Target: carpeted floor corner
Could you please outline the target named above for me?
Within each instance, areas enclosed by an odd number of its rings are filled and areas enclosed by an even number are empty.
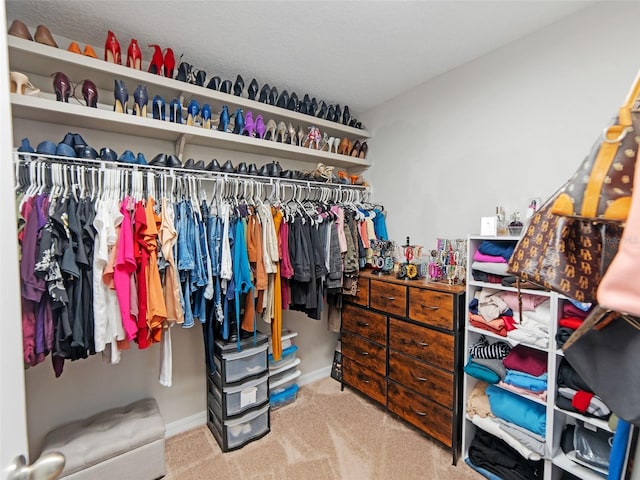
[[[451,463],[452,457],[449,452],[363,397],[346,388],[341,392],[339,383],[329,377],[301,388],[294,403],[271,412],[271,432],[264,437],[234,452],[222,453],[215,439],[205,425],[168,439],[166,443],[166,480],[201,480],[206,479],[227,480],[331,480],[420,479],[477,480],[482,478],[461,460],[455,468]]]

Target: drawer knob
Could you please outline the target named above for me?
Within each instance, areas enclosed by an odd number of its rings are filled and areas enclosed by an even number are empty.
[[[359,354],[365,356],[369,355],[370,354],[366,351],[359,351]]]
[[[414,339],[411,340],[416,344],[420,346],[425,347],[429,346],[429,343],[423,342],[418,341]]]
[[[416,380],[420,382],[426,382],[427,380],[427,378],[416,376],[416,375],[412,373],[412,375],[414,378]]]
[[[410,407],[413,412],[419,416],[424,417],[428,416],[427,415],[427,413],[420,411],[417,410],[412,407]]]
[[[361,327],[368,327],[369,325],[369,323],[360,321],[357,321],[357,325]]]

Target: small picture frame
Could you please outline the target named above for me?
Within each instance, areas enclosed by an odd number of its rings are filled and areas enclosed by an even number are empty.
[[[490,217],[481,217],[481,221],[480,236],[497,236],[497,217],[492,216]]]
[[[334,353],[334,357],[331,372],[331,377],[338,381],[342,382],[342,353],[336,350]]]

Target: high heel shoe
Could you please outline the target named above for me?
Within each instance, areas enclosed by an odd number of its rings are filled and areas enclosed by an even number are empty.
[[[221,83],[221,78],[218,76],[213,76],[208,83],[206,88],[214,90],[219,90]]]
[[[341,138],[340,137],[336,137],[334,140],[334,151],[337,155],[338,151],[338,148],[341,142]]]
[[[283,90],[280,95],[276,104],[276,106],[280,107],[281,108],[286,108],[289,100],[289,96],[287,90]]]
[[[8,34],[14,36],[27,40],[33,41],[33,37],[31,35],[27,26],[21,21],[16,19],[12,23],[8,30]]]
[[[305,133],[302,127],[303,126],[300,126],[297,135],[297,145],[301,147],[305,136]]]
[[[336,104],[335,109],[333,120],[335,122],[339,124],[342,116],[342,112],[341,108],[339,104]]]
[[[97,59],[98,58],[92,46],[87,44],[87,46],[86,44],[83,51],[83,55],[93,58]]]
[[[167,48],[164,53],[163,64],[164,76],[167,78],[173,78],[173,75],[176,62],[173,50],[171,48]]]
[[[342,119],[342,123],[343,125],[347,125],[349,124],[350,116],[350,110],[348,106],[345,106],[343,112]]]
[[[352,145],[350,141],[347,137],[345,137],[341,139],[336,152],[338,154],[347,155],[349,154],[352,147]]]
[[[184,82],[188,82],[188,80],[191,74],[192,66],[186,62],[181,62],[178,68],[178,71],[175,78],[176,80]]]
[[[278,123],[275,139],[276,142],[285,143],[287,140],[287,127],[285,123],[281,121],[281,122]]]
[[[40,94],[40,90],[33,86],[26,75],[22,73],[11,71],[10,74],[10,89],[11,93],[16,93],[20,95],[27,95],[31,96]]]
[[[229,94],[231,93],[232,83],[230,80],[226,80],[222,82],[219,89],[220,92]]]
[[[248,98],[251,100],[255,100],[258,92],[259,86],[257,81],[254,77],[249,85],[247,89]]]
[[[287,109],[291,111],[296,111],[298,104],[298,98],[295,92],[292,92],[286,106]]]
[[[202,70],[198,70],[192,75],[193,81],[189,83],[192,83],[198,86],[203,87],[206,79],[206,72]]]
[[[121,50],[120,45],[114,33],[109,30],[108,32],[107,39],[105,45],[105,52],[104,57],[105,61],[118,64],[121,64]]]
[[[134,92],[134,115],[139,116],[146,118],[147,114],[148,95],[147,93],[146,86],[139,84]]]
[[[166,106],[165,101],[163,97],[159,95],[155,95],[152,102],[152,109],[153,119],[160,120],[164,121],[166,117]]]
[[[202,127],[206,129],[211,129],[211,118],[212,114],[210,105],[206,104],[203,104],[201,111]]]
[[[255,125],[256,137],[261,139],[264,137],[266,128],[261,114],[259,114],[256,118]]]
[[[127,109],[128,101],[128,91],[124,81],[115,79],[114,94],[115,101],[114,106],[114,111],[127,114],[128,113]]]
[[[218,126],[218,130],[223,132],[227,132],[230,121],[230,119],[227,105],[223,105],[222,110],[221,114],[220,112],[220,117]]]
[[[315,116],[318,118],[323,119],[326,117],[327,113],[328,107],[324,101],[321,101],[321,102],[319,106],[318,114]]]
[[[332,122],[335,115],[335,107],[334,105],[330,105],[328,108],[327,113],[325,119]]]
[[[258,101],[261,103],[268,103],[268,99],[270,91],[270,87],[268,84],[264,84],[261,90],[260,89],[260,93]]]
[[[46,26],[42,25],[37,25],[36,31],[34,35],[34,39],[36,42],[58,48],[58,46],[53,37],[51,33]]]
[[[186,124],[189,126],[194,126],[198,114],[200,110],[199,104],[196,99],[192,99],[188,104],[187,113],[187,117]]]
[[[244,121],[243,110],[239,107],[234,115],[234,127],[232,133],[239,134],[244,130],[244,126],[245,122]]]
[[[297,145],[298,140],[297,139],[297,134],[295,129],[292,123],[289,123],[288,126],[289,144],[293,145]]]
[[[278,98],[278,91],[277,89],[274,85],[269,93],[268,100],[268,104],[275,106]]]
[[[141,51],[136,39],[131,39],[128,49],[127,54],[127,66],[134,69],[141,70],[141,66],[142,56]]]
[[[62,72],[55,72],[53,79],[53,83],[54,91],[56,94],[56,100],[62,102],[68,102],[69,97],[71,93],[71,83],[68,77]]]
[[[93,81],[87,79],[82,82],[82,94],[87,106],[93,108],[97,108],[98,96],[98,90],[96,86]],[[74,97],[75,95],[75,87],[74,89]]]
[[[175,123],[182,124],[182,107],[180,101],[176,98],[171,100],[169,107],[170,120],[168,121]]]
[[[316,111],[318,106],[317,101],[315,97],[313,97],[308,108],[308,114],[315,117],[316,115]]]
[[[269,119],[271,120],[268,120],[263,138],[265,140],[271,141],[275,141],[276,135],[277,124],[276,123],[273,119]]]
[[[352,157],[356,157],[358,156],[361,145],[360,141],[358,140],[356,140],[353,144],[351,149],[348,155]]]
[[[358,152],[358,158],[361,159],[365,159],[368,152],[368,144],[365,142],[363,142],[360,147],[359,151]]]
[[[234,95],[237,96],[241,96],[243,92],[244,88],[244,82],[243,78],[239,75],[238,74],[235,83],[233,87]]]
[[[149,45],[150,48],[154,48],[154,52],[150,63],[148,71],[149,73],[161,75],[162,74],[163,60],[163,55],[161,47],[158,45]]]
[[[80,47],[77,42],[73,41],[68,45],[67,51],[74,53],[81,54],[82,54],[82,49],[81,51]]]
[[[241,133],[244,135],[251,137],[256,137],[256,124],[253,118],[253,115],[251,111],[248,111],[244,118],[244,127]]]

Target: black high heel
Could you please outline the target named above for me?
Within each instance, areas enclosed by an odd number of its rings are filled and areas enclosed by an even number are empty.
[[[170,122],[182,124],[182,107],[180,101],[176,98],[171,100],[169,108],[170,118]]]
[[[287,109],[292,111],[296,111],[298,100],[297,94],[294,92],[292,92],[286,106]]]
[[[317,101],[315,97],[314,96],[311,100],[308,110],[308,114],[315,117],[316,116],[316,112],[318,105]]]
[[[127,88],[123,80],[115,80],[114,94],[115,100],[114,107],[114,111],[127,114],[128,112],[127,106],[129,97]]]
[[[260,89],[260,93],[258,101],[261,103],[268,103],[268,99],[270,91],[270,87],[269,84],[264,84],[261,90]]]
[[[335,115],[335,107],[334,105],[330,105],[328,108],[326,116],[326,120],[331,121],[333,121],[333,119]]]
[[[345,106],[343,110],[342,121],[343,125],[348,125],[350,120],[350,111],[348,106]]]
[[[273,85],[269,94],[268,101],[269,104],[275,106],[278,98],[278,92],[277,88]]]
[[[185,62],[181,62],[178,69],[175,79],[184,82],[188,82],[188,79],[191,73],[192,67],[191,65]]]
[[[239,75],[238,74],[235,83],[233,87],[234,95],[237,96],[241,96],[243,92],[244,88],[244,82],[243,78]]]
[[[322,100],[319,107],[318,113],[316,116],[317,118],[324,119],[327,114],[327,110],[328,108],[325,102],[323,101]]]
[[[255,100],[257,95],[259,86],[257,81],[254,77],[247,88],[248,98],[251,100]]]
[[[208,83],[206,88],[208,88],[214,90],[219,90],[221,82],[221,78],[218,76],[213,76]]]
[[[204,85],[206,78],[206,72],[202,70],[198,70],[193,76],[193,82],[190,82],[198,86],[204,86]]]
[[[146,86],[139,84],[134,92],[134,115],[139,116],[146,117],[147,115],[148,94],[147,93]]]
[[[219,92],[230,94],[231,92],[232,87],[232,83],[230,80],[226,80],[221,83],[219,91],[221,91]]]
[[[339,104],[336,104],[335,109],[333,120],[334,122],[339,123],[341,118],[342,114],[341,108]]]
[[[287,90],[283,90],[279,97],[277,102],[276,105],[277,106],[281,108],[287,108],[287,105],[289,100],[289,96]]]
[[[163,97],[158,95],[155,95],[152,102],[152,109],[153,119],[160,120],[164,121],[166,117],[166,106],[165,101]]]

